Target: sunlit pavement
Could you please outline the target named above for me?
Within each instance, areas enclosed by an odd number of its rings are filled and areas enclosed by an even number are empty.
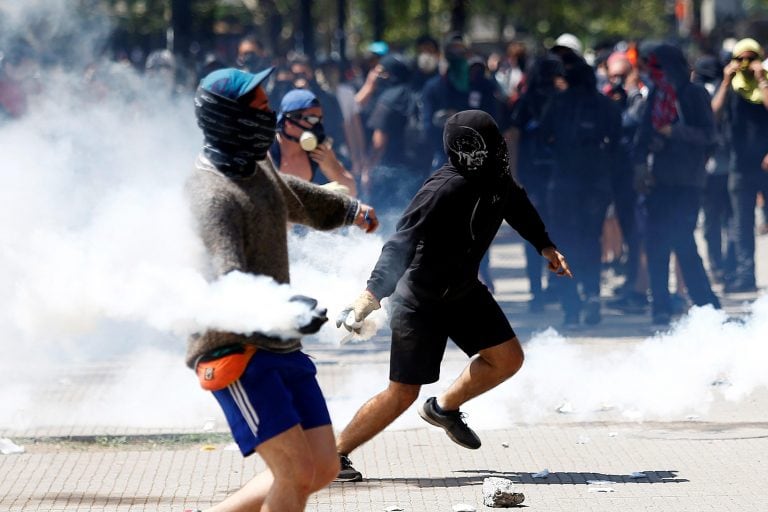
[[[307,511],[450,511],[462,503],[484,511],[481,488],[484,477],[495,476],[511,479],[525,495],[524,509],[546,511],[768,511],[768,456],[768,390],[760,389],[737,402],[717,400],[702,414],[685,413],[664,419],[640,421],[617,414],[609,408],[582,421],[565,407],[550,411],[532,424],[509,418],[506,410],[492,408],[515,384],[514,379],[479,399],[480,406],[467,408],[469,424],[477,427],[484,445],[476,452],[457,447],[439,430],[420,421],[412,407],[394,426],[350,456],[366,479],[359,483],[333,484],[311,498]],[[122,362],[61,369],[42,381],[39,389],[20,390],[40,397],[40,407],[60,410],[61,423],[10,429],[0,424],[0,438],[8,438],[26,449],[22,454],[0,455],[0,511],[180,511],[186,508],[207,508],[235,490],[264,466],[256,456],[244,460],[225,437],[226,429],[214,404],[204,396],[197,410],[178,396],[188,414],[170,426],[161,420],[154,427],[132,403],[125,403],[126,423],[119,425],[102,425],[98,413],[77,407],[84,396],[104,393],[117,383],[110,380]],[[369,341],[340,348],[309,343],[307,348],[317,362],[320,379],[337,426],[343,425],[365,398],[386,385],[388,349],[386,332]],[[494,245],[491,257],[497,296],[524,343],[550,325],[558,328],[562,317],[556,305],[548,305],[544,314],[528,314],[521,244],[505,230]],[[605,309],[602,324],[567,333],[569,343],[596,354],[636,346],[656,332],[648,315],[630,315]],[[464,364],[465,356],[452,347],[446,357],[443,382],[424,388],[423,397],[437,393]],[[758,283],[764,291],[768,286],[768,236],[758,238]],[[726,296],[724,309],[736,318],[756,294]],[[159,361],[153,370],[176,375],[178,360]],[[174,412],[173,396],[157,387],[157,394]],[[82,417],[94,418],[92,427]],[[79,415],[75,423],[66,414]],[[32,419],[37,411],[25,411]]]

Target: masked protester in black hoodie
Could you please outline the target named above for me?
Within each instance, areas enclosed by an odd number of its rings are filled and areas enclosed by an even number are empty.
[[[565,78],[568,84],[568,89],[554,96],[542,118],[541,138],[551,149],[554,156],[554,163],[548,189],[549,218],[558,220],[552,230],[579,270],[579,279],[557,282],[557,288],[564,314],[564,325],[577,326],[583,318],[584,323],[594,325],[601,321],[600,301],[601,237],[607,208],[611,199],[611,173],[619,171],[621,131],[621,118],[619,109],[611,100],[598,91],[594,71],[583,59],[575,59],[565,69]]]
[[[689,66],[681,50],[669,44],[660,44],[649,51],[648,69],[653,85],[635,141],[636,185],[640,193],[646,194],[647,215],[647,253],[652,302],[653,323],[663,325],[670,321],[672,306],[669,288],[669,268],[670,254],[673,250],[680,265],[690,299],[697,305],[712,304],[719,309],[720,303],[712,290],[694,239],[694,233],[706,178],[705,164],[716,142],[715,125],[709,95],[705,88],[690,81]]]
[[[433,174],[416,194],[398,222],[396,232],[385,245],[363,293],[345,310],[337,323],[351,330],[359,329],[364,319],[379,306],[380,300],[390,295],[392,340],[389,386],[364,404],[336,440],[343,467],[338,480],[359,481],[363,476],[352,467],[347,455],[380,432],[410,406],[418,396],[421,386],[438,380],[441,361],[449,336],[472,360],[456,381],[439,397],[430,397],[419,409],[420,416],[431,424],[443,428],[454,442],[472,450],[480,447],[480,439],[463,421],[459,408],[462,404],[508,379],[518,371],[523,361],[522,349],[505,315],[488,290],[477,278],[479,264],[503,221],[507,221],[546,258],[552,271],[572,277],[566,260],[555,248],[540,217],[523,190],[510,175],[506,144],[491,116],[483,111],[471,110],[457,113],[448,119],[444,132],[444,146],[449,162]]]

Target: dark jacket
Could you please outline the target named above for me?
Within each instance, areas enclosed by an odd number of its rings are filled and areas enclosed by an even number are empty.
[[[746,177],[755,177],[764,172],[761,167],[762,159],[768,152],[768,110],[764,105],[751,103],[729,88],[728,95],[728,113],[730,133],[729,139],[733,149],[734,163],[732,170],[735,174]]]
[[[545,142],[551,146],[555,159],[552,180],[562,185],[586,187],[607,192],[610,188],[611,174],[616,171],[620,164],[622,128],[620,110],[616,104],[597,90],[594,72],[585,61],[567,71],[566,78],[569,85],[568,89],[555,95],[548,106],[542,119],[541,134]]]
[[[651,117],[656,89],[650,92],[642,120],[637,132],[634,159],[636,163],[644,163],[648,154],[653,154],[652,171],[656,186],[692,187],[703,188],[706,180],[705,165],[716,143],[716,129],[709,95],[704,87],[690,82],[688,65],[682,52],[676,47],[666,44],[661,44],[652,51],[658,60],[667,79],[675,89],[677,101],[678,120],[672,124],[671,136],[666,137],[656,132],[652,126]]]

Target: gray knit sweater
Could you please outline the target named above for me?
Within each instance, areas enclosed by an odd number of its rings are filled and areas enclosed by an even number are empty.
[[[244,179],[231,179],[220,172],[203,156],[199,156],[192,175],[187,182],[187,193],[198,230],[210,259],[213,279],[235,270],[253,274],[270,276],[280,284],[289,283],[289,263],[287,241],[287,226],[289,222],[302,224],[321,230],[329,230],[354,222],[359,203],[350,197],[330,191],[292,176],[277,173],[269,160],[258,161],[256,174]],[[254,334],[247,336],[229,332],[210,330],[189,336],[186,363],[193,369],[199,357],[214,349],[237,343],[252,343],[263,349],[278,352],[289,352],[301,349],[300,339],[285,341]]]

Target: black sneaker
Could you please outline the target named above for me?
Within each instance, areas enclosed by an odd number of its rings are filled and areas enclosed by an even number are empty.
[[[353,467],[350,459],[345,455],[340,455],[340,470],[338,475],[335,480],[339,482],[357,482],[363,480],[362,474]]]
[[[599,297],[590,297],[586,302],[584,308],[584,323],[588,325],[594,325],[599,324],[602,318],[601,313],[601,305]]]
[[[433,425],[444,429],[451,440],[465,448],[474,449],[480,448],[481,442],[478,436],[468,427],[463,418],[465,416],[459,410],[438,412],[437,409],[436,397],[430,397],[418,410],[419,415],[426,421]]]
[[[646,294],[634,291],[631,291],[618,296],[617,297],[606,302],[606,306],[611,309],[615,309],[632,314],[643,314],[647,312],[649,306],[649,302]]]

